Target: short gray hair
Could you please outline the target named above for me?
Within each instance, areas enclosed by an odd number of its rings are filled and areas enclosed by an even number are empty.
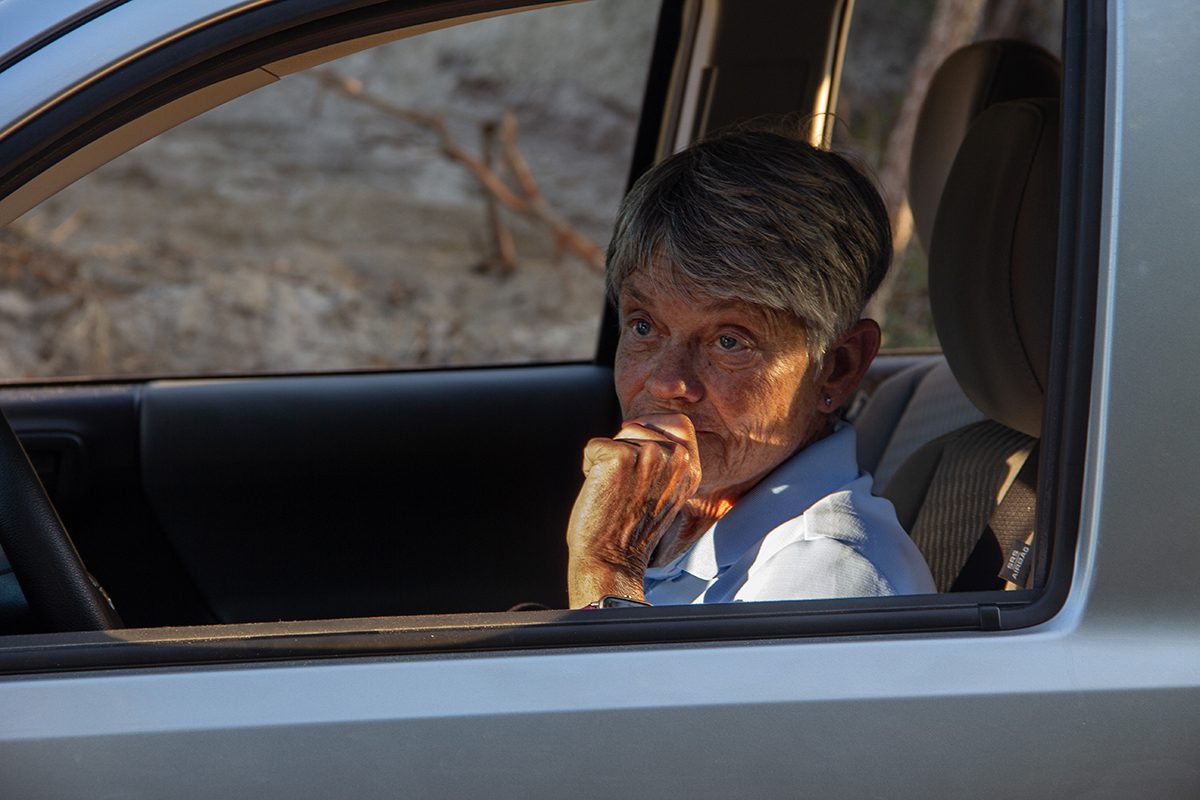
[[[685,293],[723,299],[740,299],[795,317],[806,326],[811,354],[821,358],[830,344],[859,319],[866,303],[882,281],[892,258],[891,235],[886,209],[872,182],[845,158],[790,137],[762,130],[733,130],[698,143],[666,159],[641,176],[624,199],[607,252],[606,285],[610,299],[616,304],[624,281],[638,271],[648,270]]]

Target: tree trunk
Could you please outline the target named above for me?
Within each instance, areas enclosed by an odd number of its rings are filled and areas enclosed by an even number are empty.
[[[912,236],[913,223],[907,197],[908,167],[920,108],[936,69],[951,53],[972,39],[983,17],[984,0],[938,0],[926,36],[918,53],[903,100],[887,142],[879,177],[893,232],[893,264],[886,279],[869,302],[865,314],[881,324],[885,323],[888,304],[904,274],[905,258]]]

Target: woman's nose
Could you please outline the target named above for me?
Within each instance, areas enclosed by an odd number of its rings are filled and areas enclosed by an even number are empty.
[[[646,388],[653,397],[660,400],[680,400],[691,403],[698,402],[703,395],[703,388],[695,367],[694,355],[689,347],[674,344],[663,349],[652,365],[646,381]]]

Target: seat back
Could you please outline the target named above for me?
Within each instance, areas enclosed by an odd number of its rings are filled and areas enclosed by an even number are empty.
[[[908,193],[917,235],[929,250],[938,205],[955,156],[972,122],[992,105],[1017,99],[1060,96],[1062,68],[1057,58],[1037,45],[1015,40],[995,40],[973,43],[955,52],[935,72],[920,111],[910,159]],[[874,476],[877,491],[886,486],[902,463],[923,445],[947,433],[987,419],[964,395],[944,359],[938,359],[902,370],[879,385],[854,422],[858,433],[860,466]]]
[[[1015,585],[999,576],[1013,544],[1025,544],[1032,535],[1032,506],[1025,510],[1027,535],[998,537],[989,522],[1019,476],[1041,430],[1048,360],[1057,233],[1059,134],[1057,98],[1003,102],[982,112],[969,129],[948,175],[933,230],[929,261],[931,307],[949,367],[970,401],[990,419],[951,433],[921,448],[904,464],[881,493],[892,501],[932,569],[939,591],[992,589]],[[971,578],[963,580],[969,562]]]
[[[934,221],[950,169],[969,128],[981,113],[995,104],[1027,98],[1058,97],[1061,93],[1061,64],[1055,56],[1037,45],[1017,40],[1004,39],[977,42],[959,49],[949,56],[934,74],[919,112],[910,159],[908,195],[917,234],[928,251],[931,245]]]

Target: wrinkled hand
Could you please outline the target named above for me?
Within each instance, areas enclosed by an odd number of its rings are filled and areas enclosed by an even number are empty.
[[[585,480],[572,511],[567,534],[569,550],[568,589],[571,607],[580,607],[609,593],[642,600],[644,574],[654,549],[687,500],[695,494],[700,484],[701,470],[694,426],[683,414],[651,414],[625,422],[614,438],[593,438],[585,448],[583,462]]]

